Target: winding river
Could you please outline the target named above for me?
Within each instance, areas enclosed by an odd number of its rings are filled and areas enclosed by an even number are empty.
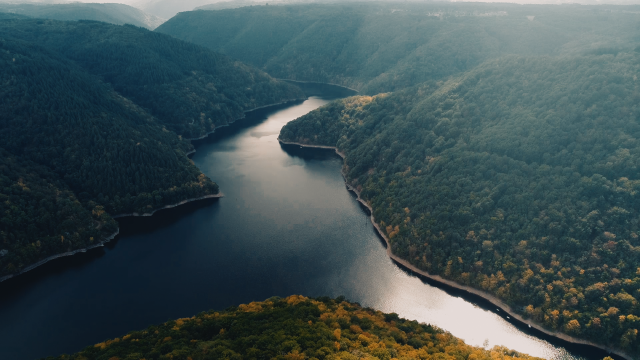
[[[487,303],[421,279],[395,265],[389,258],[367,215],[345,186],[340,171],[342,160],[332,151],[280,145],[277,140],[280,129],[288,122],[334,99],[348,95],[343,88],[307,84],[307,90],[314,94],[307,100],[256,110],[243,119],[196,143],[197,150],[192,159],[201,170],[219,184],[225,195],[222,199],[205,200],[158,212],[152,217],[119,219],[122,233],[103,248],[51,262],[30,272],[0,284],[0,359],[29,359],[77,351],[86,346],[167,320],[191,315],[209,309],[222,309],[231,305],[291,294],[343,296],[364,305],[439,326],[472,345],[487,346],[501,345],[548,359],[603,359],[604,353],[590,347],[574,346],[542,335],[515,323]]]

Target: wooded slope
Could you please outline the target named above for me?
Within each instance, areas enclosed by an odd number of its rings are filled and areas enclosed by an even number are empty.
[[[629,44],[637,42],[639,6],[521,5],[514,4],[434,3],[375,3],[321,4],[278,6],[255,6],[219,11],[196,11],[180,13],[155,30],[205,46],[262,69],[277,78],[334,83],[357,89],[367,94],[398,90],[430,80],[441,80],[468,70],[487,60],[510,54],[531,55],[551,55],[596,52],[614,52],[633,49]]]
[[[637,330],[640,325],[640,160],[640,52],[634,51],[608,55],[594,55],[563,58],[511,56],[488,62],[445,83],[426,83],[397,93],[355,97],[336,101],[286,125],[280,135],[281,140],[333,146],[346,154],[344,170],[348,181],[373,208],[375,218],[389,238],[393,252],[422,269],[492,293],[546,327],[640,354]]]
[[[362,358],[388,360],[393,358],[404,359],[460,359],[483,360],[535,360],[539,359],[497,346],[490,350],[470,346],[442,330],[432,326],[398,318],[398,314],[387,314],[339,299],[322,298],[316,299],[293,295],[284,299],[275,297],[262,302],[254,302],[233,307],[220,312],[207,311],[190,318],[179,319],[138,331],[88,347],[79,353],[49,359],[171,359],[258,359],[262,358],[296,360],[308,359],[347,360]]]
[[[108,215],[137,212],[144,213],[185,200],[218,193],[218,186],[200,172],[186,156],[194,147],[174,131],[193,129],[196,136],[241,117],[246,107],[284,101],[301,96],[301,91],[292,85],[275,81],[267,75],[200,47],[132,26],[118,26],[96,22],[64,22],[48,20],[0,20],[0,148],[3,158],[0,168],[0,277],[16,273],[36,262],[54,255],[94,245],[117,229],[117,223]]]
[[[33,20],[29,21],[0,21],[0,35],[23,40],[45,47],[70,59],[87,71],[108,83],[119,93],[146,109],[169,129],[187,138],[199,137],[214,130],[216,126],[225,125],[242,117],[244,111],[257,107],[303,97],[302,92],[296,87],[284,82],[276,81],[267,74],[205,48],[140,28],[127,25],[117,26],[91,21],[67,22]]]

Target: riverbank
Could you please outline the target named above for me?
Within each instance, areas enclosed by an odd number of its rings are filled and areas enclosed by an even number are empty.
[[[284,81],[289,82],[303,84],[317,84],[330,85],[339,87],[354,91],[354,92],[359,93],[359,91],[355,89],[342,85],[333,83],[318,82],[308,81],[295,80],[291,79],[276,78],[276,80]]]
[[[277,103],[265,105],[246,110],[243,111],[243,116],[239,118],[233,120],[226,124],[221,125],[215,127],[213,131],[208,132],[201,136],[196,138],[185,138],[185,140],[193,141],[200,140],[204,139],[215,132],[218,128],[227,127],[239,120],[246,118],[246,113],[257,110],[273,106],[281,105],[296,101],[304,100],[308,97],[302,98],[292,99],[285,101]],[[191,154],[195,153],[195,149],[186,154],[187,156]]]
[[[154,210],[148,213],[143,213],[141,214],[136,212],[132,213],[121,214],[113,215],[112,218],[117,219],[115,218],[130,217],[140,217],[140,216],[144,217],[151,216],[158,211],[165,209],[173,208],[182,205],[192,202],[206,199],[215,198],[220,198],[225,195],[221,192],[217,194],[207,195],[200,197],[188,199],[179,202],[174,204],[167,205],[163,207]]]
[[[115,232],[104,238],[99,243],[83,248],[50,256],[27,267],[16,273],[0,277],[0,283],[6,280],[13,278],[36,268],[50,261],[63,257],[71,256],[78,253],[84,253],[89,250],[104,246],[104,244],[114,239],[119,233],[119,228]],[[151,216],[158,211],[175,207],[196,201],[213,198],[219,198],[225,196],[221,191],[220,193],[194,198],[188,199],[156,209],[148,213],[138,213],[120,214],[112,216],[113,219],[132,216],[133,217],[142,216],[146,217]]]
[[[563,333],[549,330],[536,323],[524,318],[500,299],[491,294],[481,290],[464,285],[459,284],[451,280],[445,279],[438,275],[433,275],[423,270],[416,267],[404,259],[394,254],[392,250],[390,241],[376,221],[374,216],[372,207],[365,201],[362,198],[359,191],[348,183],[344,172],[341,172],[348,190],[356,194],[358,201],[369,210],[370,219],[379,236],[385,241],[387,254],[392,260],[415,273],[439,283],[480,297],[484,299],[519,322],[537,330],[545,334],[574,344],[592,346],[616,355],[628,360],[635,359],[631,355],[616,349],[611,348],[585,340],[573,337]],[[333,146],[313,145],[284,141],[278,138],[279,143],[286,145],[295,145],[310,148],[329,149],[334,150],[344,160],[346,155]]]
[[[25,273],[38,267],[52,260],[59,258],[73,255],[79,253],[84,253],[87,251],[95,248],[104,246],[104,244],[114,239],[119,233],[119,228],[115,232],[105,237],[99,242],[93,245],[83,248],[71,251],[50,256],[27,267],[23,269],[17,273],[0,277],[0,282],[2,282],[9,279]]]

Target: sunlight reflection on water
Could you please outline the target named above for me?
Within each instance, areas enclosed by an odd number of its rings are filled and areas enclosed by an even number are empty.
[[[495,313],[483,309],[459,297],[454,297],[439,289],[429,285],[399,268],[386,256],[386,252],[369,225],[365,222],[368,231],[375,245],[366,256],[360,255],[346,272],[338,279],[333,279],[333,287],[338,288],[351,300],[387,312],[396,312],[402,317],[438,326],[450,332],[470,345],[481,346],[488,344],[488,349],[498,344],[535,356],[556,360],[583,359],[536,337],[524,333]],[[279,133],[280,128],[290,121],[327,102],[319,98],[310,98],[301,105],[272,114],[267,121],[253,128],[251,133],[265,134],[271,132]],[[277,159],[279,154],[268,155],[272,146],[276,145],[277,135],[261,137],[257,143],[255,138],[245,138],[240,147],[251,153],[250,157],[261,162]],[[294,191],[296,198],[306,202],[304,198],[308,197],[318,209],[332,206],[331,202],[323,205],[315,194],[307,192],[305,187],[301,192]],[[291,196],[292,187],[269,187],[270,197],[277,199]],[[294,158],[288,158],[289,164],[303,166],[304,162]],[[281,216],[274,215],[272,220],[277,221]]]

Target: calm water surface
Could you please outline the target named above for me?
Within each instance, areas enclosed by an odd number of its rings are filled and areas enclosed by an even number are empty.
[[[501,345],[534,355],[552,359],[602,359],[601,355],[579,347],[566,350],[561,343],[552,340],[553,344],[520,330],[500,315],[462,298],[457,294],[430,285],[399,268],[389,259],[366,214],[346,189],[340,173],[342,160],[330,151],[302,149],[296,146],[281,146],[276,139],[282,125],[342,95],[337,90],[324,88],[306,101],[256,111],[231,127],[221,129],[198,145],[193,160],[200,169],[219,184],[225,197],[159,212],[151,218],[121,218],[121,236],[105,248],[52,262],[27,274],[0,284],[0,359],[30,359],[79,350],[88,345],[163,321],[279,295],[336,296],[342,295],[361,304],[441,327],[473,345]]]

